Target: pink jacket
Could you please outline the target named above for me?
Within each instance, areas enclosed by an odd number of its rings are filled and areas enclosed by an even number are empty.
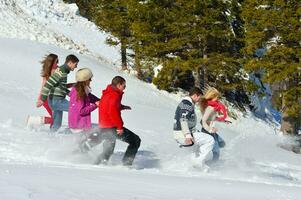
[[[69,109],[68,114],[68,124],[69,128],[76,129],[90,129],[91,127],[91,112],[97,108],[97,106],[95,102],[100,100],[97,97],[90,93],[89,94],[86,98],[79,100],[77,98],[77,92],[75,88],[73,87],[69,95],[70,95]]]

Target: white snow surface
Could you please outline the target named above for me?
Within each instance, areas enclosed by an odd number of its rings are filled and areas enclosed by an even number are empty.
[[[220,134],[226,141],[227,145],[221,151],[221,159],[219,163],[211,166],[208,172],[193,168],[189,148],[180,149],[173,139],[172,132],[173,116],[180,97],[156,89],[153,85],[147,84],[119,71],[113,64],[118,53],[116,49],[106,46],[103,42],[97,43],[98,39],[106,37],[94,25],[76,14],[76,7],[57,0],[25,1],[4,0],[0,2],[0,112],[0,199],[7,200],[49,199],[68,200],[79,200],[162,199],[201,200],[221,199],[242,200],[240,199],[295,200],[300,199],[301,191],[301,156],[282,149],[276,145],[289,140],[277,132],[273,125],[250,115],[242,116],[231,124],[216,124]],[[65,56],[72,53],[80,57],[79,67],[90,67],[94,74],[92,84],[93,93],[98,96],[115,75],[123,75],[127,81],[127,88],[124,95],[123,104],[132,106],[132,111],[123,111],[122,115],[126,126],[140,136],[142,143],[132,168],[123,167],[120,162],[127,145],[119,141],[108,166],[96,166],[92,164],[101,150],[99,146],[87,154],[77,153],[76,135],[68,134],[49,134],[47,125],[36,131],[26,130],[25,121],[27,115],[48,115],[43,108],[35,109],[35,104],[41,84],[40,63],[42,57],[50,52],[58,54],[62,65]],[[97,123],[98,118],[96,110],[92,115],[93,122]],[[71,72],[68,81],[73,83],[75,72]],[[63,121],[64,128],[67,124],[66,112]]]
[[[0,0],[0,36],[9,38],[30,39],[28,40],[38,41],[47,44],[52,44],[65,49],[69,49],[83,54],[92,56],[109,63],[119,66],[120,64],[120,57],[118,47],[112,47],[105,44],[105,40],[108,35],[99,30],[95,24],[80,16],[76,4],[66,4],[61,0]]]

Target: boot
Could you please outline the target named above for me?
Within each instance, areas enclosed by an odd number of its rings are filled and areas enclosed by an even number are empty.
[[[26,121],[26,125],[28,129],[36,129],[40,128],[40,127],[44,122],[44,117],[38,116],[28,116]]]

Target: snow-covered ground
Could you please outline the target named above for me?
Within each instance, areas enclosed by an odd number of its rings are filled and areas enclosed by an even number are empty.
[[[120,65],[120,60],[119,49],[116,47],[112,47],[105,44],[106,34],[99,30],[95,25],[84,18],[78,15],[78,7],[74,4],[67,5],[61,0],[0,0],[0,36],[2,37],[26,39],[37,41],[47,44],[52,44],[65,49],[69,49],[86,55],[90,55],[111,64]]]
[[[287,139],[277,133],[274,127],[249,115],[242,117],[231,125],[218,124],[219,131],[228,144],[222,150],[221,161],[207,172],[202,172],[192,167],[188,149],[179,149],[172,136],[173,115],[179,100],[178,96],[159,91],[151,85],[142,82],[129,75],[121,73],[110,63],[116,63],[114,55],[118,53],[114,48],[106,47],[103,43],[98,46],[93,39],[106,37],[85,19],[75,15],[71,19],[70,14],[56,19],[50,10],[63,11],[75,9],[57,0],[25,1],[0,1],[0,112],[0,199],[9,200],[42,199],[72,199],[91,200],[106,199],[110,200],[117,199],[232,199],[300,199],[301,191],[301,156],[281,149],[276,145]],[[91,165],[102,148],[98,147],[88,154],[77,153],[76,136],[62,134],[48,135],[46,126],[37,131],[31,131],[24,128],[27,114],[46,115],[46,110],[34,108],[40,85],[40,59],[49,52],[58,54],[62,64],[66,55],[74,52],[80,59],[79,67],[90,67],[94,74],[92,85],[93,92],[98,96],[115,75],[123,75],[127,81],[127,88],[124,96],[123,103],[132,107],[132,111],[124,111],[123,116],[126,126],[140,136],[142,141],[134,166],[130,169],[121,166],[120,161],[126,147],[122,142],[118,142],[113,156],[108,166],[97,166]],[[62,34],[72,42],[72,48],[65,48],[67,43],[51,40],[52,36]],[[22,23],[22,17],[14,17],[13,13],[24,17],[34,23]],[[83,44],[89,49],[81,53],[76,47]],[[44,33],[44,28],[39,28],[43,23],[53,27]],[[74,81],[74,72],[70,73],[69,82]],[[97,122],[97,110],[93,114],[93,121]],[[28,31],[18,34],[17,29]],[[64,125],[68,123],[65,114]],[[101,51],[102,47],[108,49]],[[58,29],[53,28],[57,24]]]

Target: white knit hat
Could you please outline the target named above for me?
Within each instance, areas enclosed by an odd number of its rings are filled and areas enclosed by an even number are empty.
[[[76,73],[76,80],[77,82],[81,82],[86,81],[92,78],[93,76],[92,71],[88,68],[81,68],[83,69],[79,69]]]

